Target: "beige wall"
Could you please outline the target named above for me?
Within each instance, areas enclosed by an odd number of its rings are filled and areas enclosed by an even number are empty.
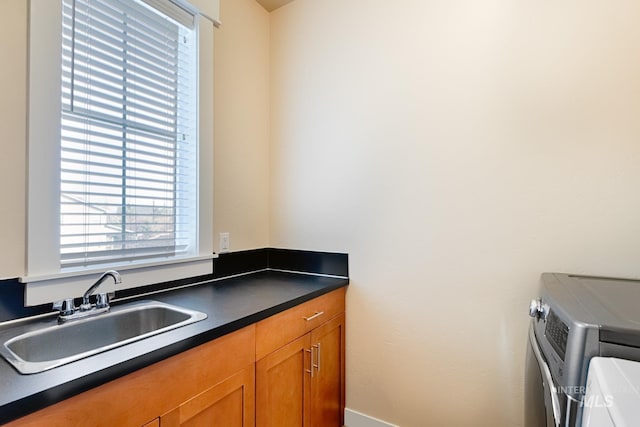
[[[269,15],[251,0],[222,0],[222,25],[216,40],[215,238],[220,231],[230,231],[232,250],[274,246],[350,252],[352,284],[349,290],[348,407],[407,427],[430,425],[519,425],[522,412],[522,368],[528,299],[536,295],[537,277],[543,270],[640,277],[640,202],[636,185],[640,179],[640,53],[639,4],[632,2],[571,1],[560,5],[556,2],[405,0],[298,0]],[[24,272],[26,57],[26,0],[2,0],[0,26],[3,63],[0,114],[3,132],[0,178],[0,277],[14,277]]]
[[[609,2],[595,1],[542,2],[415,0],[298,0],[271,13],[271,197],[270,242],[273,246],[349,252],[351,283],[348,293],[347,407],[405,427],[440,426],[521,426],[523,367],[529,299],[535,297],[540,272],[549,271],[640,277],[640,26],[640,4],[636,1]]]
[[[222,27],[216,32],[215,49],[215,115],[215,165],[214,248],[218,251],[217,234],[222,231],[231,232],[231,246],[234,251],[266,246],[268,242],[268,227],[269,69],[269,14],[253,0],[222,0],[221,5]],[[25,184],[27,55],[27,0],[3,0],[0,7],[0,54],[3,59],[0,71],[0,122],[3,135],[0,175],[0,278],[16,277],[25,273]]]
[[[218,233],[229,231],[232,251],[264,247],[268,245],[269,107],[269,14],[253,0],[221,0],[221,15],[222,25],[216,34],[215,47],[215,117],[214,221],[214,250],[218,250]]]
[[[26,174],[25,176],[26,136],[27,41],[27,2],[23,0],[3,0],[0,7],[0,57],[2,61],[0,68],[0,126],[2,133],[0,140],[1,153],[0,158],[0,278],[16,277],[25,271],[25,250]]]

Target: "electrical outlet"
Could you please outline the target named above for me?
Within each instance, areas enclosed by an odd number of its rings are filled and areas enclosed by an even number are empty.
[[[229,252],[230,250],[230,235],[228,232],[224,232],[219,234],[219,252],[222,253]]]

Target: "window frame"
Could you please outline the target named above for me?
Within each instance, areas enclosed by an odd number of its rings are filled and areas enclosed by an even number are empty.
[[[32,305],[45,303],[64,298],[81,295],[97,274],[103,272],[107,266],[76,271],[62,271],[59,260],[60,248],[59,234],[60,210],[60,147],[62,28],[62,1],[30,0],[29,15],[29,67],[27,179],[27,257],[26,274],[19,279],[26,284],[25,305]],[[198,27],[198,124],[199,151],[198,156],[198,250],[195,256],[177,259],[108,265],[119,271],[124,279],[120,288],[130,288],[212,273],[213,243],[213,43],[215,20],[201,18]]]

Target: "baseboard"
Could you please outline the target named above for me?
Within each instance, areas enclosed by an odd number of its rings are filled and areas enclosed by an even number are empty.
[[[345,411],[345,427],[398,427],[398,426],[388,423],[353,410],[346,408]]]

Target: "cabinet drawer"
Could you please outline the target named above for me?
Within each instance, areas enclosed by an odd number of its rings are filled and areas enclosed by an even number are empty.
[[[260,359],[266,355],[301,336],[341,313],[345,311],[345,288],[341,288],[270,317],[261,321],[256,324],[256,359]]]

